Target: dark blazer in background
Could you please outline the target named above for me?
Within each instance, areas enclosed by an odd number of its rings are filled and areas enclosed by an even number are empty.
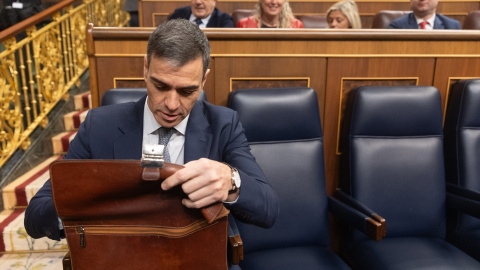
[[[227,13],[222,12],[217,8],[215,8],[211,15],[209,22],[207,23],[207,27],[222,27],[233,28],[233,20],[231,15]],[[189,20],[192,13],[190,5],[185,7],[177,8],[169,17],[169,19],[176,19],[181,18]]]
[[[396,29],[418,29],[418,25],[413,12],[396,19],[390,23],[389,28]],[[458,21],[442,15],[437,13],[434,22],[433,29],[461,29],[461,25]]]
[[[278,213],[278,200],[276,195],[262,171],[250,152],[250,148],[242,126],[238,119],[236,112],[225,107],[216,106],[204,101],[197,101],[190,114],[185,134],[184,157],[185,163],[205,157],[210,159],[227,163],[238,169],[242,180],[240,196],[235,204],[225,204],[236,219],[263,227],[272,227]],[[77,134],[70,144],[69,150],[63,159],[131,159],[140,160],[142,152],[143,128],[143,116],[146,96],[137,102],[133,102],[101,107],[91,110],[81,125]],[[51,185],[49,179],[31,200],[25,214],[25,227],[29,235],[37,239],[45,236],[58,241],[61,236],[57,216],[52,197]]]

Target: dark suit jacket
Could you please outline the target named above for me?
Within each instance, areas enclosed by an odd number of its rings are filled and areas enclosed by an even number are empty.
[[[243,128],[237,117],[237,113],[225,107],[215,106],[205,101],[197,101],[192,109],[185,134],[184,157],[185,163],[204,157],[214,160],[225,162],[238,168],[242,181],[240,196],[236,204],[226,204],[235,218],[242,221],[264,227],[272,227],[278,212],[278,200],[276,195],[251,153]],[[143,130],[144,97],[140,101],[96,108],[90,111],[71,144],[64,159],[141,159]],[[34,238],[47,237],[57,240],[61,237],[58,227],[58,220],[52,197],[50,181],[46,183],[32,199],[29,204],[25,216],[25,227],[29,235]]]
[[[408,14],[396,19],[390,23],[389,28],[398,29],[418,29],[418,25],[416,21],[415,17],[413,13]],[[434,22],[433,29],[461,29],[460,23],[456,20],[447,17],[440,14],[436,14],[435,20]]]
[[[222,27],[233,28],[233,20],[231,15],[230,14],[221,12],[218,8],[215,8],[212,14],[208,23],[207,22],[207,27]],[[190,5],[185,7],[177,8],[169,17],[169,19],[174,19],[181,18],[189,20],[190,17],[192,13]]]

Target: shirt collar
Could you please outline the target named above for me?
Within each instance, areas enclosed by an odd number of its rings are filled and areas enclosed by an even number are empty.
[[[202,24],[198,26],[201,28],[205,28],[208,23],[210,18],[211,18],[212,14],[211,14],[207,17],[200,20],[202,20]],[[194,23],[196,18],[193,14],[193,12],[190,16],[189,20]]]
[[[426,20],[428,22],[432,29],[433,29],[434,25],[435,17],[436,19],[436,15],[434,12],[433,16]],[[418,26],[421,22],[425,21],[423,19],[419,18],[414,15]]]
[[[153,114],[149,108],[147,103],[148,101],[148,95],[144,106],[144,122],[146,134],[150,134],[157,131],[161,126],[156,120]],[[187,123],[188,123],[189,115],[179,123],[174,128],[183,135],[185,135]]]

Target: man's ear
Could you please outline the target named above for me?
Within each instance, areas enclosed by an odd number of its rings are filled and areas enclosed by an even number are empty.
[[[207,79],[208,75],[210,71],[210,69],[207,69],[204,76],[202,83],[202,86],[201,88],[203,91],[205,83]]]
[[[145,83],[147,79],[148,67],[148,59],[146,54],[144,57],[144,77]]]

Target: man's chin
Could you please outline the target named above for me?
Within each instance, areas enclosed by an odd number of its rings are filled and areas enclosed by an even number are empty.
[[[202,19],[208,16],[205,16],[205,12],[196,12],[198,13],[194,13],[194,15],[197,19],[198,18]]]

